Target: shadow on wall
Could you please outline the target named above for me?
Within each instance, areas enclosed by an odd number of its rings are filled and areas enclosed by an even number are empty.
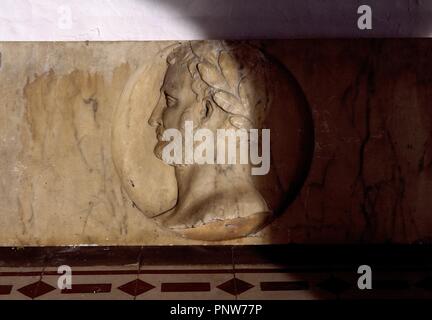
[[[432,35],[432,2],[419,0],[370,0],[366,3],[372,8],[373,16],[373,30],[364,31],[358,29],[357,22],[359,15],[357,11],[362,2],[341,0],[332,1],[312,0],[274,0],[270,1],[244,0],[217,0],[136,0],[143,2],[148,2],[164,6],[168,11],[178,12],[181,17],[196,27],[198,33],[202,35],[202,39],[273,39],[296,38],[375,37],[426,37]]]
[[[403,37],[430,36],[432,32],[432,2],[411,0],[407,1],[400,0],[368,1],[373,10],[373,30],[366,33],[357,28],[357,9],[359,1],[292,1],[276,0],[271,2],[242,0],[237,1],[147,0],[141,0],[162,4],[169,10],[178,11],[181,16],[186,16],[205,39],[254,39],[338,37]],[[353,138],[358,130],[366,129],[363,139],[374,135],[369,122],[377,114],[370,116],[372,101],[371,95],[377,93],[390,100],[394,94],[393,89],[386,85],[375,85],[391,81],[389,70],[397,69],[396,74],[420,68],[425,71],[420,65],[428,63],[412,62],[407,68],[405,64],[413,53],[421,55],[428,48],[421,43],[417,43],[419,49],[409,49],[411,42],[405,44],[394,40],[384,42],[371,40],[363,43],[348,41],[336,48],[336,52],[353,55],[352,60],[343,62],[347,70],[351,70],[350,62],[358,63],[360,70],[352,67],[353,73],[347,72],[348,78],[338,81],[337,70],[334,78],[341,88],[343,81],[352,85],[343,98],[341,104],[351,105],[350,110],[357,109],[363,120],[359,120],[358,128],[353,127]],[[365,192],[360,192],[364,198],[363,215],[359,228],[364,228],[363,234],[357,238],[351,235],[338,243],[403,242],[414,242],[413,236],[402,237],[411,232],[404,225],[400,231],[396,228],[380,233],[392,220],[379,215],[381,208],[368,208],[378,197],[370,187],[360,168],[356,185]],[[417,178],[403,178],[410,168],[399,164],[401,153],[391,150],[385,151],[396,165],[390,164],[393,175],[386,188],[391,189],[389,198],[394,204],[393,198],[404,197],[396,191],[410,188],[409,183],[415,184]],[[397,138],[398,131],[390,123],[382,126],[388,135],[383,142],[386,146],[391,145],[393,131]],[[263,250],[259,250],[265,263],[287,262],[288,257],[275,258]],[[300,49],[290,51],[305,54],[314,51],[313,45],[321,41],[314,41],[308,45],[303,43]],[[387,58],[395,47],[406,53],[399,57]],[[378,112],[391,113],[393,106],[389,101],[388,105],[382,106]],[[327,173],[335,159],[331,159],[322,169]],[[358,97],[358,92],[366,97],[365,104],[353,96]],[[413,216],[408,223],[421,221],[421,216]],[[293,63],[301,63],[304,56],[300,55]],[[406,120],[407,129],[412,123],[417,119]],[[307,57],[319,64],[318,60],[311,54]],[[423,234],[416,230],[411,233],[419,237]],[[369,161],[376,159],[371,155],[367,155],[362,148],[362,155],[372,156]],[[316,241],[320,236],[312,236],[310,242]],[[338,55],[332,51],[330,61]],[[354,229],[356,223],[355,219],[350,222]],[[333,42],[322,44],[328,48]],[[314,88],[322,93],[324,88]],[[343,114],[333,116],[344,118]],[[341,172],[337,172],[344,176],[343,166]],[[318,231],[311,228],[310,233]],[[419,104],[420,109],[425,106]],[[420,140],[413,143],[420,144]]]
[[[283,62],[295,75],[305,89],[317,97],[324,98],[332,94],[341,97],[341,101],[326,106],[337,125],[350,118],[352,122],[343,134],[348,138],[359,142],[359,150],[353,148],[351,154],[342,155],[347,162],[360,156],[360,164],[357,169],[355,164],[340,164],[341,160],[327,155],[329,160],[322,165],[324,173],[338,175],[342,182],[354,176],[354,181],[334,187],[329,194],[323,194],[312,210],[334,217],[335,222],[327,226],[330,237],[324,236],[322,226],[310,230],[307,243],[321,243],[321,239],[325,239],[326,243],[374,243],[393,242],[412,243],[425,237],[430,229],[420,222],[426,217],[419,211],[414,213],[402,202],[411,197],[415,200],[415,194],[410,195],[410,191],[400,194],[401,190],[416,190],[418,181],[429,178],[429,172],[421,172],[422,177],[411,177],[410,157],[417,159],[404,149],[399,150],[395,139],[402,140],[401,131],[416,127],[426,130],[430,124],[421,125],[421,119],[414,117],[402,117],[395,127],[391,122],[382,122],[377,128],[371,127],[374,122],[395,112],[394,105],[400,105],[402,114],[415,100],[401,102],[392,87],[385,83],[405,81],[404,77],[414,72],[423,79],[430,64],[422,56],[430,52],[427,41],[406,40],[324,41],[313,40],[309,43],[301,42],[299,48],[283,49],[294,59]],[[393,37],[429,35],[432,30],[432,2],[422,1],[368,1],[373,9],[374,30],[366,34],[357,28],[357,1],[289,1],[275,0],[270,3],[265,1],[223,1],[157,0],[158,4],[187,17],[205,39],[264,39],[302,37]],[[384,160],[379,162],[387,168],[379,169],[375,177],[391,170],[390,181],[383,176],[384,187],[376,191],[376,186],[372,185],[362,162],[372,163],[382,156]],[[428,153],[428,137],[426,133],[422,138],[407,142],[420,148],[420,156]],[[331,66],[337,64],[338,68],[329,73],[329,67],[319,66],[310,69],[308,74],[298,65],[318,63],[322,61]],[[359,197],[358,201],[361,205],[358,213],[349,213],[350,187],[354,189],[350,197]],[[348,202],[346,213],[339,215],[333,214],[333,204]],[[367,141],[372,136],[379,136],[380,132],[386,133],[382,141],[367,144],[368,148],[361,147],[361,141]],[[406,92],[419,89],[419,96],[426,98],[426,90],[416,85],[410,89],[406,83]],[[381,142],[385,146],[396,145],[396,149],[380,148],[377,153],[373,148]],[[417,103],[420,114],[429,115],[424,103]],[[345,226],[351,225],[353,231],[340,231],[337,226],[341,224]],[[308,101],[315,106],[323,107],[322,101]],[[320,208],[320,203],[330,203],[330,208]],[[315,187],[324,182],[319,174]],[[396,49],[401,53],[397,56],[391,54]],[[317,227],[322,217],[317,214]],[[338,145],[349,150],[352,142],[348,146]],[[325,87],[321,80],[325,78],[327,82]],[[375,101],[388,101],[379,105]],[[348,57],[340,60],[338,55]],[[342,79],[338,73],[348,77]],[[411,59],[414,54],[419,59]]]
[[[290,214],[290,219],[296,220],[300,229],[310,228],[307,235],[296,237],[295,232],[304,232],[293,228],[293,242],[308,243],[349,243],[394,242],[411,243],[423,238],[430,232],[429,222],[425,223],[424,210],[411,210],[408,201],[426,207],[413,192],[419,188],[418,181],[429,178],[429,173],[423,170],[418,177],[410,174],[423,155],[428,153],[428,134],[419,134],[419,138],[412,140],[405,133],[412,128],[421,128],[422,132],[428,132],[429,124],[416,117],[412,108],[415,104],[419,114],[429,114],[426,104],[428,90],[416,84],[405,82],[396,93],[393,87],[413,72],[420,78],[427,78],[430,63],[422,57],[430,52],[428,41],[404,40],[337,40],[328,41],[310,40],[274,50],[281,53],[278,57],[297,79],[305,92],[310,104],[322,114],[315,125],[329,121],[334,139],[326,137],[321,129],[320,144],[336,146],[335,152],[322,153],[314,158],[320,158],[318,168],[313,173],[311,185],[319,196],[307,193],[305,201],[311,205],[311,216],[305,218],[300,214]],[[258,39],[291,37],[378,36],[392,37],[425,35],[425,30],[432,30],[432,19],[426,19],[432,12],[432,3],[421,1],[370,1],[374,16],[374,30],[366,34],[357,29],[357,1],[287,1],[275,0],[270,3],[262,1],[219,1],[161,0],[157,3],[191,21],[201,33],[203,39]],[[420,151],[414,155],[397,143],[406,140],[406,145],[414,145]],[[407,102],[402,93],[416,92],[422,102],[416,103],[410,94]],[[376,167],[375,163],[380,163],[384,166],[375,173],[373,179],[367,175]],[[303,207],[304,203],[292,211],[300,212],[309,211]],[[390,116],[397,124],[379,119]],[[349,144],[344,144],[340,136],[339,128]],[[401,116],[407,110],[411,110],[412,117]],[[379,141],[369,141],[369,137],[384,137]],[[385,185],[377,191],[376,181]],[[329,186],[322,192],[327,177]],[[341,98],[331,102],[329,96]],[[401,114],[400,119],[393,114],[397,111]],[[391,170],[390,179],[384,175]],[[341,13],[352,12],[352,16]],[[379,125],[372,126],[379,120]],[[407,190],[402,195],[400,190]]]
[[[323,41],[312,40],[307,42],[301,41],[288,48],[279,48],[279,57],[300,83],[311,106],[320,108],[320,113],[328,113],[332,116],[320,116],[320,123],[331,120],[335,139],[328,139],[321,133],[320,142],[336,146],[338,159],[334,159],[334,153],[320,154],[320,159],[328,158],[327,162],[320,160],[318,172],[313,172],[312,188],[319,189],[328,177],[330,187],[314,201],[307,197],[312,207],[310,216],[305,218],[299,214],[290,215],[303,230],[312,220],[319,228],[311,227],[310,235],[297,237],[294,233],[303,231],[293,230],[293,241],[313,243],[344,243],[395,242],[410,243],[425,237],[431,228],[424,226],[424,210],[411,211],[408,201],[415,202],[416,195],[400,194],[400,190],[417,190],[420,179],[428,179],[428,173],[422,173],[425,177],[413,177],[410,173],[418,159],[404,149],[378,148],[379,152],[374,151],[375,144],[396,145],[395,139],[402,141],[403,130],[418,127],[422,120],[415,117],[401,117],[396,127],[390,122],[383,122],[376,128],[371,126],[383,115],[394,113],[394,105],[401,105],[401,114],[415,102],[411,97],[406,103],[398,100],[402,93],[396,95],[392,83],[414,72],[421,78],[427,77],[429,62],[421,57],[430,51],[426,41],[405,40]],[[200,31],[203,39],[267,39],[272,38],[357,36],[372,37],[382,36],[393,37],[427,35],[432,28],[432,19],[427,19],[432,13],[432,3],[427,1],[368,1],[373,10],[374,29],[365,34],[357,28],[357,1],[288,1],[276,0],[271,2],[238,0],[239,1],[140,0],[157,3],[187,19]],[[415,145],[426,154],[428,143],[424,142],[428,135],[418,139],[407,141],[407,145]],[[380,132],[387,132],[382,141],[361,145],[361,141],[368,141],[369,137],[380,136]],[[418,90],[420,96],[425,96],[427,90],[415,85],[411,88],[405,83],[402,91]],[[367,176],[377,162],[388,166],[377,171],[373,180]],[[336,128],[343,128],[344,139],[358,142],[345,145],[340,138]],[[374,182],[387,180],[386,191],[381,188],[378,194]],[[425,104],[418,103],[419,114],[429,114]],[[341,101],[330,102],[329,96],[340,97]],[[389,169],[392,173],[389,180],[384,175]],[[292,211],[304,212],[304,208],[298,208]],[[324,225],[329,235],[322,234]],[[422,132],[429,128],[421,124]],[[395,214],[395,202],[400,212]],[[383,105],[377,101],[387,101]],[[391,54],[397,50],[398,55]]]

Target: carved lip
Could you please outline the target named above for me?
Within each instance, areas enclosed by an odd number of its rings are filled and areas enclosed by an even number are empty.
[[[156,129],[156,136],[159,141],[163,141],[163,136],[164,128],[163,128],[160,126],[159,125]]]

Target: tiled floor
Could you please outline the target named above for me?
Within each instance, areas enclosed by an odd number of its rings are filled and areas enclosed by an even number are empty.
[[[59,290],[58,285],[59,275],[56,268],[0,268],[0,299],[122,299],[127,300],[138,299],[197,300],[216,299],[221,300],[276,299],[305,300],[323,299],[396,298],[432,298],[431,284],[432,278],[426,273],[405,273],[401,278],[399,274],[386,274],[375,281],[376,288],[369,291],[359,290],[356,286],[357,276],[350,273],[302,272],[292,272],[270,265],[243,265],[234,267],[229,265],[160,266],[143,266],[138,270],[138,264],[114,267],[73,267],[72,272],[72,289]]]
[[[288,247],[176,247],[157,248],[128,247],[124,248],[53,248],[12,250],[0,249],[0,299],[108,299],[143,300],[147,299],[204,300],[208,299],[233,300],[265,299],[278,300],[282,299],[299,300],[325,299],[400,298],[432,298],[432,260],[428,249],[405,248],[388,249],[332,249]],[[357,285],[359,261],[370,261],[374,271],[372,290],[360,290]],[[62,290],[57,287],[60,275],[57,271],[60,265],[70,265],[72,270],[72,288]]]

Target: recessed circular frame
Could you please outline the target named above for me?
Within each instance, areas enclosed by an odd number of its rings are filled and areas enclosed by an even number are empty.
[[[298,194],[306,178],[311,164],[314,147],[314,128],[309,106],[300,86],[294,77],[284,66],[265,54],[262,50],[242,42],[201,41],[177,43],[169,46],[143,64],[127,82],[114,114],[112,133],[112,151],[114,164],[127,194],[144,216],[186,238],[211,241],[226,240],[247,236],[258,231],[285,211]],[[158,142],[155,129],[148,123],[158,107],[161,115],[157,122],[163,122],[167,111],[162,94],[168,84],[177,91],[180,107],[186,110],[183,114],[200,115],[200,108],[204,107],[203,98],[198,99],[200,87],[207,93],[207,108],[212,108],[212,113],[198,124],[214,130],[225,118],[224,126],[237,116],[244,116],[252,123],[259,124],[256,129],[270,129],[271,165],[267,175],[245,175],[243,168],[215,165],[194,165],[186,168],[167,165],[157,157],[154,151]],[[229,110],[230,106],[221,105],[215,95],[222,90],[238,99],[246,108]],[[192,91],[198,98],[189,105],[184,106]],[[244,114],[235,114],[236,110],[244,110]],[[257,111],[260,105],[266,112]],[[237,80],[239,90],[235,90]],[[227,83],[224,87],[223,78]]]

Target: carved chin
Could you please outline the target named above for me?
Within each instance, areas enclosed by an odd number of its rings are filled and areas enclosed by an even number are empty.
[[[163,161],[162,157],[162,153],[164,148],[169,142],[163,141],[158,141],[154,149],[154,153],[157,158]]]
[[[154,153],[156,157],[167,165],[174,167],[178,167],[180,168],[189,166],[191,165],[183,164],[169,164],[164,161],[162,156],[164,147],[170,143],[169,141],[158,141],[154,149]]]

